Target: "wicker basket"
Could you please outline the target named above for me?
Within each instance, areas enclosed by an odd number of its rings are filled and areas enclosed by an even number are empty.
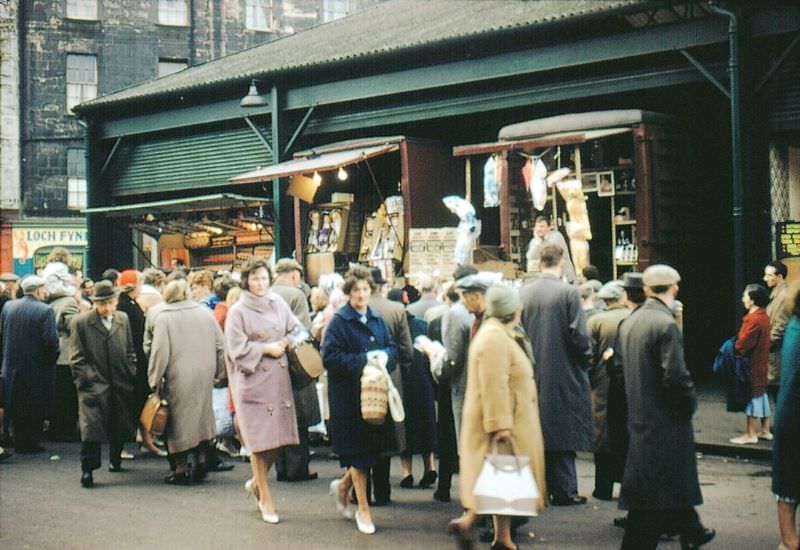
[[[361,405],[361,414],[364,421],[370,424],[380,425],[384,423],[388,410],[388,384],[384,373],[381,369],[368,365],[363,368],[360,381],[361,391],[360,397]]]

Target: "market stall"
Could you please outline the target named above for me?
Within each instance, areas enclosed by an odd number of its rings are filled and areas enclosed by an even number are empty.
[[[450,223],[454,226],[459,222],[442,203],[443,196],[460,190],[462,175],[448,148],[436,143],[399,136],[368,138],[334,143],[295,153],[292,160],[230,178],[232,184],[264,183],[279,178],[289,179],[288,194],[294,197],[296,256],[306,264],[308,280],[313,284],[320,275],[347,268],[351,261],[381,268],[387,280],[421,267],[414,264],[413,246],[419,239],[418,231],[439,228]],[[447,255],[440,252],[436,259],[425,255],[425,267],[450,274],[454,266]]]
[[[453,156],[466,157],[466,195],[471,198],[484,225],[476,258],[492,257],[513,267],[519,276],[530,268],[525,254],[533,236],[533,220],[541,214],[551,221],[551,230],[559,230],[567,240],[576,271],[590,263],[598,267],[604,280],[620,277],[625,271],[640,270],[657,261],[682,262],[681,244],[701,217],[693,213],[697,207],[690,198],[696,194],[684,173],[686,147],[673,119],[661,114],[638,110],[615,110],[555,116],[506,126],[500,130],[497,142],[453,147]]]
[[[131,230],[131,245],[135,249],[134,264],[141,267],[154,266],[169,270],[179,266],[217,270],[231,270],[235,265],[254,257],[269,259],[273,251],[273,222],[271,218],[270,200],[231,193],[219,193],[199,196],[86,209],[87,214],[102,213]]]

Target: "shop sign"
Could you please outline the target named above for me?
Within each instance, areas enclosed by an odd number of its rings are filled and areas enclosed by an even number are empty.
[[[796,257],[800,257],[800,221],[785,221],[775,223],[776,247],[776,254],[778,259]]]
[[[55,225],[45,225],[35,226],[27,225],[12,226],[12,246],[14,271],[17,275],[22,276],[33,273],[45,266],[47,257],[54,247],[64,247],[72,254],[71,265],[79,269],[83,269],[84,255],[88,240],[87,231],[84,225],[61,226]]]

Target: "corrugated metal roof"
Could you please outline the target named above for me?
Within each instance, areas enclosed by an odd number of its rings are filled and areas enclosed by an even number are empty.
[[[358,59],[504,31],[536,26],[609,11],[641,3],[646,0],[393,0],[378,4],[355,14],[154,80],[139,84],[80,105],[75,111],[83,111],[111,104],[153,96],[167,95],[228,82],[259,78],[282,72],[307,69],[328,64]]]

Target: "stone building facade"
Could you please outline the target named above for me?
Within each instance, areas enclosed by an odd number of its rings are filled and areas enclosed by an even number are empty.
[[[8,226],[9,220],[39,218],[57,226],[59,220],[75,220],[86,203],[84,155],[84,129],[70,109],[77,103],[247,48],[353,12],[380,0],[1,0],[0,5],[3,68],[0,86],[0,115],[2,119],[0,166],[2,173],[2,226]],[[0,240],[0,270],[11,270],[11,260],[2,244],[11,238],[5,229]]]

